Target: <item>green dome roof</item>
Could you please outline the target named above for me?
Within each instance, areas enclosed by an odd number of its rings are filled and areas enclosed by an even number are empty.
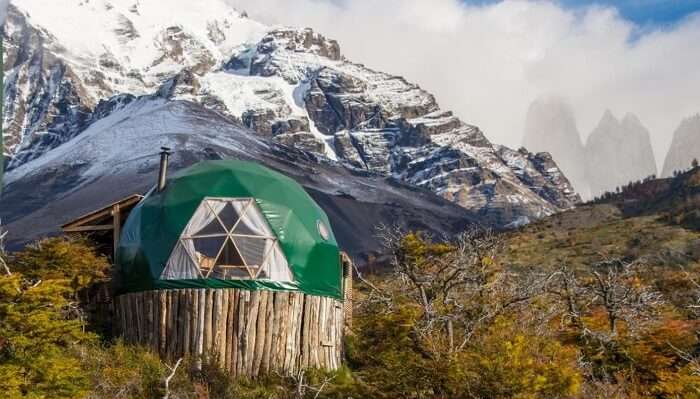
[[[164,191],[151,190],[129,216],[123,228],[117,252],[117,261],[121,274],[121,290],[125,292],[178,288],[223,288],[230,287],[251,289],[296,290],[310,294],[342,298],[342,276],[338,247],[327,216],[299,184],[284,175],[254,163],[235,160],[202,162],[180,171],[169,178]]]

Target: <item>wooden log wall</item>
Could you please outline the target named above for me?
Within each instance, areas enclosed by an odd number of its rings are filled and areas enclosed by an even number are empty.
[[[293,375],[302,369],[311,368],[338,369],[341,364],[345,318],[343,302],[330,298],[308,295],[299,292],[253,291],[238,289],[174,289],[125,294],[115,298],[115,319],[118,331],[127,342],[145,345],[171,361],[188,356],[194,359],[209,357],[235,376],[255,376],[271,372]]]

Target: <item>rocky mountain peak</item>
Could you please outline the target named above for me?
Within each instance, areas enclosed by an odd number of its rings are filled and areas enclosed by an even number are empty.
[[[583,147],[572,107],[567,101],[559,97],[546,97],[535,100],[529,107],[526,119],[523,145],[533,151],[550,153],[557,161],[562,170],[570,180],[577,191],[587,197],[588,185],[585,178],[584,157]]]
[[[683,120],[674,132],[670,148],[664,162],[663,171],[663,176],[671,176],[674,171],[682,171],[688,169],[693,159],[700,159],[700,114],[696,114]]]
[[[606,109],[603,114],[598,124],[599,127],[616,126],[620,123],[613,113],[610,109]]]
[[[640,120],[635,114],[631,113],[627,112],[622,120],[622,124],[629,127],[643,127],[643,126]]]
[[[650,140],[650,133],[636,116],[628,113],[621,122],[613,115],[611,111],[607,110],[596,127],[588,137],[586,145],[586,176],[593,195],[598,195],[606,191],[612,191],[618,186],[656,174],[656,164]]]
[[[356,172],[383,176],[424,188],[479,214],[496,225],[507,225],[516,218],[537,218],[574,205],[580,200],[551,157],[492,145],[480,129],[441,109],[433,95],[403,78],[374,70],[343,58],[338,43],[310,29],[271,28],[239,14],[223,0],[173,0],[169,7],[156,7],[156,0],[142,0],[137,3],[67,0],[25,0],[13,11],[15,19],[5,27],[5,38],[15,37],[8,49],[16,61],[6,67],[7,82],[5,100],[8,105],[4,125],[17,144],[11,148],[11,168],[26,171],[59,148],[67,155],[75,138],[95,124],[103,123],[111,114],[136,101],[195,103],[247,128],[253,134],[288,147],[291,154],[322,158]],[[558,112],[563,132],[575,126],[571,112]],[[65,22],[51,17],[59,13],[70,15]],[[83,21],[79,29],[71,25],[77,21]],[[85,44],[85,34],[94,38]]]
[[[681,126],[688,127],[697,126],[700,122],[700,113],[696,114],[686,118],[681,121]]]
[[[310,28],[299,29],[291,28],[279,28],[271,31],[261,39],[257,47],[258,53],[263,54],[268,54],[281,47],[288,51],[311,53],[337,62],[341,57],[339,45],[337,41],[327,38],[320,34],[315,32]]]
[[[593,140],[599,140],[606,136],[613,137],[620,136],[621,130],[621,124],[617,117],[613,114],[611,110],[607,109],[604,113],[596,126],[587,139],[587,144]]]
[[[531,105],[527,117],[523,144],[531,150],[550,152],[577,190],[586,199],[656,173],[656,164],[651,145],[650,133],[641,120],[633,113],[626,113],[622,119],[618,119],[610,109],[605,110],[593,131],[587,138],[585,145],[581,144],[580,138],[572,108],[563,99],[554,97],[535,100]]]

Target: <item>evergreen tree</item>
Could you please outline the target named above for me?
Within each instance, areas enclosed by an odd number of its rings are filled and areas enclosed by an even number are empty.
[[[5,398],[29,397],[36,398],[70,398],[83,397],[89,392],[90,380],[86,375],[79,351],[81,345],[96,342],[97,336],[86,331],[84,317],[78,303],[78,292],[103,276],[108,266],[106,259],[97,255],[85,242],[54,238],[40,242],[9,258],[8,263],[9,271],[0,277],[0,390]]]

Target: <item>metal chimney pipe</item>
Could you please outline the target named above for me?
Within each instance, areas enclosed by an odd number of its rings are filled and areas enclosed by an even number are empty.
[[[158,181],[158,192],[163,191],[166,185],[167,172],[169,155],[171,154],[170,148],[166,147],[161,147],[160,158],[160,165]]]

